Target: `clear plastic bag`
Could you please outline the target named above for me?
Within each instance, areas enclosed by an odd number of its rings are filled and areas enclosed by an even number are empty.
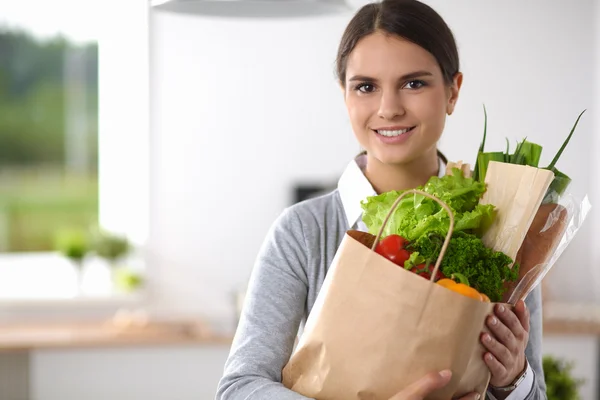
[[[541,204],[520,249],[516,260],[520,266],[519,280],[507,293],[507,303],[516,304],[520,299],[524,300],[542,281],[557,261],[573,239],[583,224],[592,206],[586,194],[581,200],[569,193],[560,194],[556,193],[549,193]]]

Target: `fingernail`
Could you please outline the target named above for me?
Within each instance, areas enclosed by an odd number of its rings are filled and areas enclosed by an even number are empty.
[[[480,394],[476,394],[474,397],[475,400],[478,400],[482,397],[481,396]]]
[[[501,305],[499,307],[499,312],[502,313],[505,311],[505,307]]]
[[[486,357],[488,361],[492,361],[493,360],[493,356],[491,354],[487,354]]]
[[[493,317],[490,322],[491,322],[492,325],[496,325],[498,321],[497,318]]]
[[[491,342],[491,336],[489,335],[485,335],[484,339],[487,343]]]
[[[452,373],[450,370],[444,370],[439,373],[442,378],[447,378],[451,377]]]

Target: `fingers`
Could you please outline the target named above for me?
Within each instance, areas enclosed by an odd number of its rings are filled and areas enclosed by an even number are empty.
[[[488,324],[498,340],[513,352],[519,349],[520,342],[527,342],[528,338],[528,332],[524,328],[516,314],[505,306],[501,304],[496,306],[495,314],[501,323],[493,324],[492,318],[488,321],[492,324]]]
[[[526,332],[529,333],[530,327],[530,318],[529,311],[524,301],[520,300],[516,305],[514,309],[515,314],[519,320],[521,324],[521,325]]]
[[[492,356],[493,356],[504,365],[509,365],[512,358],[512,354],[508,348],[497,340],[491,335],[488,333],[484,333],[481,338],[483,344],[485,348],[489,350]]]
[[[428,396],[433,391],[440,389],[449,383],[452,375],[451,371],[447,370],[439,372],[435,372],[428,374],[405,389],[397,396],[390,400],[421,400]]]
[[[507,369],[494,355],[490,353],[486,353],[484,356],[484,361],[488,367],[492,375],[492,376],[503,377],[507,374]]]
[[[509,327],[502,322],[497,316],[490,316],[487,320],[487,325],[495,340],[509,350],[515,351],[518,345],[517,339]],[[500,354],[496,354],[496,356],[500,356]]]

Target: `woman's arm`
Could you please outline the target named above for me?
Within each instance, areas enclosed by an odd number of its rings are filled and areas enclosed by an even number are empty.
[[[306,270],[308,263],[308,248],[305,242],[300,219],[292,207],[283,212],[270,229],[257,258],[250,280],[242,313],[233,343],[224,370],[224,374],[218,385],[216,400],[301,400],[308,399],[284,387],[281,383],[281,371],[290,358],[299,326],[305,312],[308,284]]]

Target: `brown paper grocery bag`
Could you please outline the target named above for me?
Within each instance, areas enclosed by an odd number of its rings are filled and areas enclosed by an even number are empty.
[[[320,400],[387,400],[401,390],[430,372],[451,369],[453,373],[452,381],[444,388],[430,395],[427,400],[447,400],[474,391],[481,393],[484,399],[489,379],[489,371],[483,360],[484,349],[479,340],[487,316],[492,313],[493,303],[484,303],[451,291],[402,268],[374,252],[374,244],[378,238],[364,232],[348,231],[342,241],[306,324],[304,332],[293,355],[283,370],[283,385],[303,395]],[[436,265],[438,269],[444,253],[444,247]],[[451,226],[447,242],[452,232],[453,220],[451,215]]]

